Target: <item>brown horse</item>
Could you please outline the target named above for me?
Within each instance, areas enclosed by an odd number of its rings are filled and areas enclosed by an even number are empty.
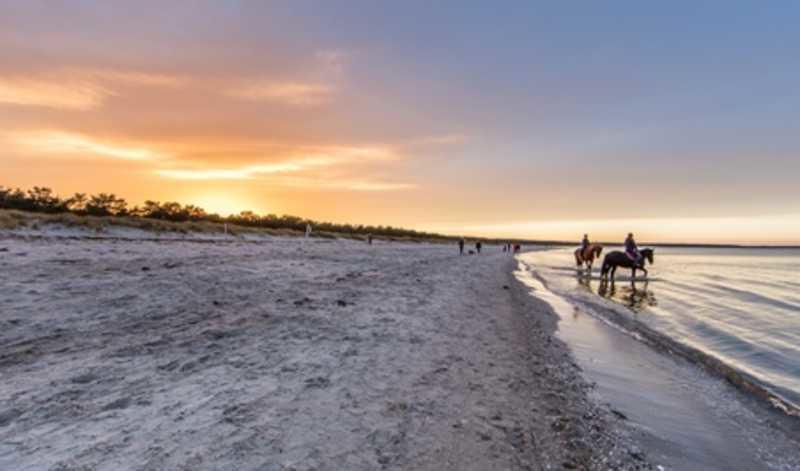
[[[590,244],[586,249],[580,248],[576,249],[574,253],[576,264],[581,270],[583,267],[584,262],[591,273],[592,266],[595,259],[599,259],[603,249],[602,245],[596,244]]]

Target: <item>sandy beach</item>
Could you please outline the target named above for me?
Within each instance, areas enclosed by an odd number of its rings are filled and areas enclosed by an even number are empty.
[[[458,257],[456,246],[297,239],[276,237],[257,240],[139,240],[132,238],[35,237],[5,234],[0,245],[0,468],[20,470],[117,470],[506,469],[648,469],[647,457],[633,443],[624,420],[589,398],[591,390],[564,344],[554,336],[557,318],[545,303],[530,296],[513,276],[516,261],[497,247],[486,247],[484,255]]]

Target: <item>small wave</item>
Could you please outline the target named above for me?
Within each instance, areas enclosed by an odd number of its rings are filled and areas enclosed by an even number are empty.
[[[766,304],[787,310],[800,312],[800,305],[793,304],[771,297],[751,291],[735,288],[717,283],[712,283],[711,286],[718,290],[726,292],[735,296],[739,299],[749,302]]]

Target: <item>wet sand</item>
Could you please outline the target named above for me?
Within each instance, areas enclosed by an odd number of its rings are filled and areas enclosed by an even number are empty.
[[[564,344],[554,336],[557,319],[547,304],[530,296],[514,277],[515,259],[490,246],[484,255],[458,257],[455,247],[419,244],[395,244],[287,239],[192,241],[97,240],[6,236],[0,241],[0,469],[30,470],[293,469],[648,469],[647,456],[632,443],[628,424],[590,398],[591,390]]]

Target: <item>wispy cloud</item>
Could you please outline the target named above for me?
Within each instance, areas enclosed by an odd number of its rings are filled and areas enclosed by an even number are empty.
[[[280,174],[297,173],[317,168],[330,167],[337,165],[354,164],[390,160],[398,158],[394,151],[388,148],[380,147],[330,146],[332,147],[313,147],[297,150],[291,156],[277,162],[257,163],[225,168],[210,168],[206,167],[175,169],[159,169],[154,171],[157,175],[168,178],[187,180],[206,180],[225,179],[244,180],[272,174]]]
[[[0,103],[25,106],[34,106],[60,109],[81,110],[88,110],[100,106],[107,97],[114,94],[111,90],[99,84],[84,80],[46,80],[26,78],[0,78]]]
[[[165,154],[148,148],[121,142],[116,142],[93,138],[82,134],[59,131],[37,131],[31,132],[14,133],[8,136],[7,140],[16,145],[22,147],[29,152],[72,157],[99,156],[125,160],[144,161],[159,160],[169,157]]]
[[[236,98],[253,101],[267,101],[296,106],[310,106],[323,104],[331,99],[334,90],[330,86],[314,83],[291,82],[251,81],[225,91],[227,95]]]
[[[182,77],[173,75],[149,72],[130,70],[123,70],[107,68],[70,68],[63,71],[67,75],[73,75],[88,80],[105,81],[130,85],[146,86],[153,87],[176,87],[185,83],[186,79]]]
[[[335,176],[320,177],[315,170],[337,168],[349,169],[360,164],[398,159],[399,157],[392,149],[380,147],[334,146],[309,148],[298,152],[295,156],[276,162],[251,164],[236,167],[218,168],[165,168],[153,170],[155,174],[164,178],[182,180],[246,180],[270,178],[273,183],[284,186],[312,189],[364,191],[392,191],[413,188],[412,184]]]
[[[330,178],[287,177],[282,179],[280,183],[287,186],[306,189],[329,190],[340,190],[372,192],[396,191],[413,189],[418,185],[407,183],[381,181],[360,179],[352,180],[348,179]]]
[[[46,73],[0,77],[0,103],[24,106],[32,106],[81,111],[90,110],[99,107],[110,97],[119,94],[120,86],[165,86],[174,87],[183,83],[183,79],[174,76],[137,71],[102,68],[73,68],[56,69]]]

